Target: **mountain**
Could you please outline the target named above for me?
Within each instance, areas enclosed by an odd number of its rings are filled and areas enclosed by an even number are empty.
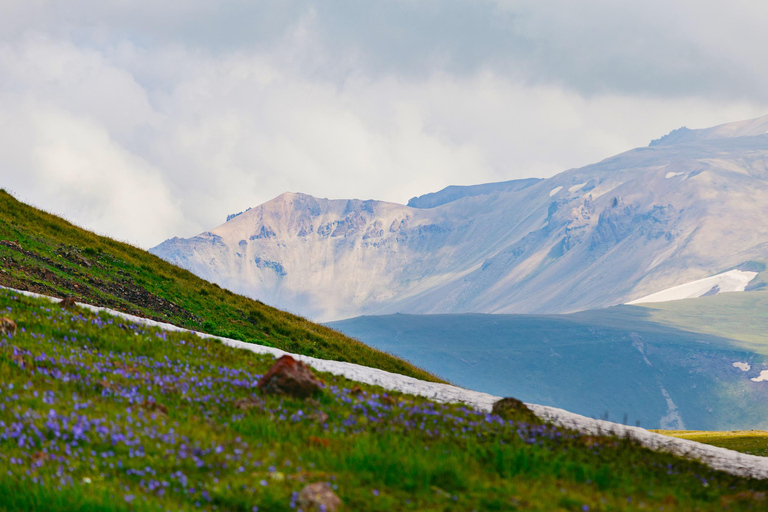
[[[638,306],[623,306],[563,315],[402,315],[366,316],[330,323],[329,326],[379,349],[393,353],[460,385],[494,394],[515,396],[525,401],[558,407],[589,416],[633,423],[649,428],[717,430],[768,430],[768,410],[763,406],[768,400],[768,291],[733,293]]]
[[[366,314],[411,313],[565,313],[621,304],[679,285],[742,267],[748,261],[768,259],[768,153],[768,117],[701,130],[679,129],[646,147],[635,149],[582,168],[569,170],[545,180],[525,180],[470,187],[453,187],[411,200],[409,206],[370,200],[329,200],[290,192],[238,215],[213,230],[188,239],[173,238],[152,249],[152,253],[234,291],[316,319],[329,320]]]

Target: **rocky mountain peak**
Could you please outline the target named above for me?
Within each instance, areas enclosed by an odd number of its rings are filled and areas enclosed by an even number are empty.
[[[638,148],[583,168],[570,170],[545,180],[521,180],[468,187],[452,187],[411,200],[408,206],[372,200],[316,198],[307,194],[287,193],[245,212],[209,233],[188,239],[171,239],[151,251],[219,284],[271,304],[321,320],[372,313],[456,313],[460,312],[559,313],[624,303],[680,284],[714,275],[746,261],[768,259],[768,224],[768,136],[752,135],[768,127],[768,117],[701,130],[683,130],[653,148]]]

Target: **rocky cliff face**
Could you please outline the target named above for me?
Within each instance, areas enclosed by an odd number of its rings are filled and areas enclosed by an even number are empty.
[[[636,149],[583,168],[566,171],[552,178],[453,188],[411,200],[410,206],[374,201],[318,199],[308,195],[287,193],[238,215],[212,231],[189,239],[170,239],[151,252],[233,290],[321,321],[365,314],[474,312],[517,313],[567,312],[617,304],[737,266],[747,260],[768,259],[768,116],[756,120],[702,130],[676,132],[649,147]]]

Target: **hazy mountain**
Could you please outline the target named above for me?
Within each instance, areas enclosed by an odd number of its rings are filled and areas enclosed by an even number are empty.
[[[679,129],[644,148],[635,149],[583,168],[569,170],[547,180],[523,180],[470,187],[452,187],[410,200],[410,206],[368,200],[328,200],[290,192],[240,214],[217,228],[190,239],[173,238],[157,246],[152,252],[223,286],[269,303],[313,318],[328,320],[365,314],[482,312],[487,313],[563,313],[619,304],[738,267],[745,262],[768,257],[768,116],[703,130]]]

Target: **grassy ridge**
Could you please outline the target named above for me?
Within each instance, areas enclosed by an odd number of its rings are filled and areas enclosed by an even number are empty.
[[[297,492],[309,482],[328,482],[345,503],[343,511],[417,510],[422,511],[606,511],[655,510],[668,511],[763,510],[768,483],[733,477],[671,455],[652,452],[626,440],[588,436],[550,426],[479,413],[456,405],[442,405],[321,374],[326,386],[315,399],[303,401],[260,394],[253,386],[273,360],[184,333],[167,333],[81,310],[64,310],[47,302],[0,290],[0,313],[16,320],[19,328],[14,338],[0,337],[0,511],[155,511],[164,510],[295,511]]]
[[[432,381],[440,381],[436,377],[400,359],[369,347],[328,328],[225,290],[138,248],[84,230],[56,216],[19,202],[5,191],[0,190],[0,285],[61,297],[72,296],[83,302],[115,309],[211,334],[272,346],[296,353],[328,359],[351,362]]]
[[[649,320],[659,324],[689,331],[713,335],[731,340],[733,345],[763,355],[768,355],[768,291],[752,291],[741,293],[729,293],[693,299],[637,305],[632,307],[641,308],[649,313]]]
[[[768,456],[768,431],[753,430],[739,431],[702,431],[680,430],[655,430],[654,432],[672,437],[691,440],[702,443],[720,447],[748,454],[762,456]]]
[[[662,423],[662,418],[669,414],[669,399],[673,400],[685,428],[704,430],[765,429],[768,425],[768,409],[762,406],[768,399],[768,385],[750,380],[768,368],[768,356],[759,354],[768,346],[767,338],[753,351],[745,350],[741,342],[728,337],[704,334],[700,331],[716,321],[706,318],[686,329],[661,323],[653,319],[651,309],[637,306],[620,306],[601,310],[586,311],[567,315],[395,315],[362,317],[331,323],[333,327],[372,346],[401,356],[462,386],[500,396],[512,396],[528,402],[558,407],[587,416],[604,418],[650,428],[682,428],[677,424]],[[740,330],[753,329],[750,318],[759,319],[768,309],[744,305],[744,309],[730,312],[741,325]],[[766,296],[765,292],[733,293],[728,299],[755,300]],[[733,366],[733,362],[747,362],[751,368],[746,372]],[[712,297],[683,302],[702,301],[702,309],[710,305]],[[467,344],[469,338],[483,343]]]

